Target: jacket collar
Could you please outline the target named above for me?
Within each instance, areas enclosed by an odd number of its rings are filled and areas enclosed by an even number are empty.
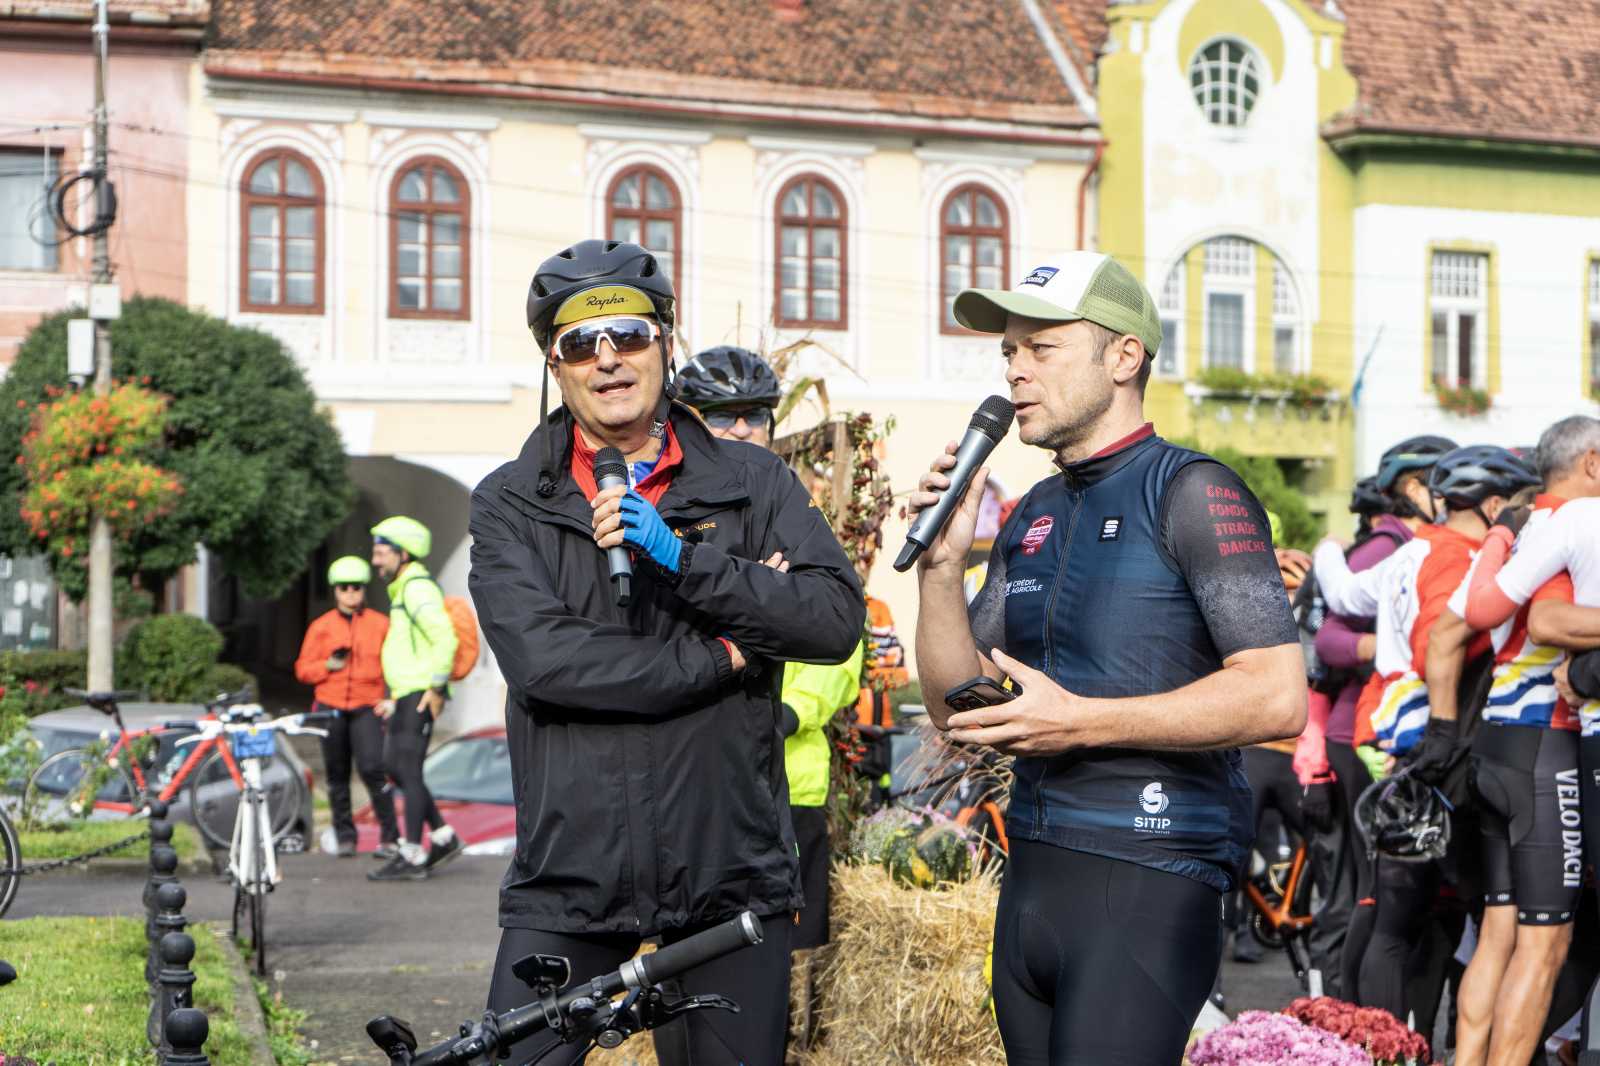
[[[1087,458],[1070,463],[1056,463],[1069,487],[1077,489],[1086,488],[1106,479],[1140,454],[1156,439],[1153,423],[1146,422],[1138,429]]]
[[[587,530],[590,526],[590,506],[571,472],[573,421],[564,405],[552,412],[548,420],[530,434],[511,470],[505,488],[524,506],[553,517],[559,516]],[[690,408],[674,401],[668,416],[683,457],[659,506],[662,514],[692,512],[696,507],[744,502],[749,498],[746,491],[727,471],[726,457],[719,453],[719,443]],[[540,462],[548,432],[557,434],[560,475],[554,494],[543,498],[537,491]]]

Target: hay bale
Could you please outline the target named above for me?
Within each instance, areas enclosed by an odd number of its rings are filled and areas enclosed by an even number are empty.
[[[899,887],[879,866],[835,864],[832,874],[832,941],[818,981],[822,1007],[818,1045],[804,1057],[805,1066],[897,1066],[908,1063],[917,1066],[1003,1066],[1005,1060],[997,1029],[987,1005],[989,986],[983,974],[998,896],[998,883],[992,873],[982,873],[969,881],[932,891]]]

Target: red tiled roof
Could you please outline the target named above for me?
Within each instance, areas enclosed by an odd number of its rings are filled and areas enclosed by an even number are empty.
[[[1600,144],[1600,0],[1407,0],[1339,0],[1348,22],[1344,60],[1360,85],[1357,105],[1330,125],[1329,132],[1384,131],[1544,143]]]
[[[479,0],[473,3],[408,0],[216,0],[207,69],[218,74],[246,72],[443,82],[494,82],[593,91],[1007,120],[1072,126],[1088,124],[1021,3],[971,0],[907,3],[882,0],[806,0],[799,20],[783,19],[769,0]]]
[[[1335,0],[1347,24],[1343,59],[1359,85],[1357,105],[1331,122],[1324,132],[1334,138],[1358,132],[1384,132],[1539,143],[1600,145],[1600,0]],[[1096,55],[1105,41],[1107,0],[1054,0],[1055,11],[1076,43]]]

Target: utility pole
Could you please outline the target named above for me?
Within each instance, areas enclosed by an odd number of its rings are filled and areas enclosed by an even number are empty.
[[[110,691],[113,687],[113,552],[110,526],[104,514],[96,511],[92,519],[88,573],[89,617],[87,683],[90,691]],[[97,217],[108,194],[108,113],[106,99],[106,81],[108,61],[108,0],[96,0],[93,32],[95,55],[94,165]],[[113,275],[110,258],[108,227],[99,227],[94,236],[93,283],[98,292],[91,296],[91,316],[94,322],[95,360],[94,392],[97,397],[108,397],[111,390],[111,348],[106,307],[96,307],[96,296],[112,287]]]

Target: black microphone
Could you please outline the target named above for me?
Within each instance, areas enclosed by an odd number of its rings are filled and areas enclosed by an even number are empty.
[[[628,469],[625,458],[616,447],[604,447],[596,453],[592,469],[600,490],[628,486]],[[623,544],[607,549],[611,581],[614,587],[617,606],[626,607],[631,599],[632,564],[629,551]]]
[[[987,398],[975,412],[956,454],[956,466],[948,473],[951,483],[936,503],[920,512],[909,530],[905,544],[893,565],[894,569],[901,572],[907,571],[938,534],[967,491],[973,475],[1009,431],[1015,416],[1014,405],[1002,396],[995,395]]]

